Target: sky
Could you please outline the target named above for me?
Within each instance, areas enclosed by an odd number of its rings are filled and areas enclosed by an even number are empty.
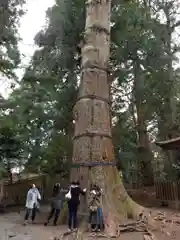
[[[23,71],[24,71],[23,67],[27,66],[30,59],[34,52],[36,48],[34,44],[34,38],[36,34],[39,30],[41,30],[45,23],[46,19],[46,10],[54,4],[55,0],[27,0],[27,4],[25,5],[25,9],[27,9],[27,11],[25,15],[21,18],[19,32],[20,36],[22,40],[19,44],[20,51],[23,55],[22,60],[22,64],[21,68],[16,71],[17,74],[20,79],[23,75]],[[10,87],[11,81],[5,78],[0,78],[0,92],[6,99],[11,91]],[[176,35],[176,37],[179,43],[179,36],[177,37]]]
[[[22,41],[20,41],[19,46],[21,54],[23,54],[22,61],[23,66],[27,66],[30,59],[34,52],[36,48],[34,44],[34,38],[36,34],[39,30],[41,30],[45,23],[46,15],[46,10],[54,4],[54,0],[28,0],[26,6],[25,4],[25,9],[27,10],[26,14],[21,18],[19,32],[20,36],[22,39]],[[10,90],[9,85],[10,87],[10,81],[4,78],[5,79],[0,79],[0,91],[4,97],[8,97]],[[16,72],[20,78],[23,74],[23,70],[22,68]]]

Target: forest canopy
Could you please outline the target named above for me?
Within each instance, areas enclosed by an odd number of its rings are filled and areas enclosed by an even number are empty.
[[[152,184],[153,179],[178,177],[179,167],[177,154],[170,155],[155,145],[155,141],[160,141],[179,136],[180,108],[180,73],[178,53],[180,49],[177,34],[180,24],[178,20],[178,0],[170,0],[133,1],[113,1],[111,20],[112,24],[111,31],[111,52],[109,66],[109,81],[111,94],[112,124],[113,139],[117,164],[118,168],[123,171],[124,178],[128,183],[136,182],[148,185]],[[24,171],[50,173],[57,173],[67,177],[72,157],[72,139],[74,131],[73,114],[73,107],[76,101],[78,88],[80,80],[81,60],[81,53],[80,44],[84,41],[85,13],[85,0],[62,1],[56,0],[54,5],[46,11],[46,25],[37,34],[34,40],[37,47],[23,77],[19,81],[18,87],[12,86],[13,90],[8,99],[1,98],[0,124],[1,162],[1,172],[6,176],[13,167],[24,166]],[[14,70],[18,68],[21,60],[18,45],[18,22],[23,13],[23,1],[9,1],[8,5],[0,6],[0,18],[5,20],[0,22],[0,73],[14,80],[18,79]]]

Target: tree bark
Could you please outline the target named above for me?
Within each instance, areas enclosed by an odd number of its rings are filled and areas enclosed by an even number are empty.
[[[173,61],[172,36],[174,29],[175,26],[176,28],[176,23],[175,23],[173,18],[171,18],[171,10],[176,7],[175,6],[171,6],[166,3],[168,2],[164,2],[164,7],[163,5],[162,9],[165,15],[166,20],[166,24],[164,24],[164,31],[165,37],[162,39],[161,37],[162,44],[164,45],[168,59],[166,69],[164,69],[165,72],[167,77],[166,81],[164,83],[163,89],[164,89],[163,93],[164,102],[162,112],[159,113],[159,117],[161,121],[159,125],[160,126],[159,131],[159,136],[161,140],[165,140],[173,138],[178,137],[179,129],[179,124],[177,120],[177,109],[176,93],[177,95],[176,88],[176,84],[174,80],[173,71]],[[165,158],[164,159],[164,171],[169,177],[172,171],[172,164],[175,163],[176,159],[176,154],[172,151],[165,151],[164,154]]]
[[[73,163],[86,163],[99,162],[101,166],[91,167],[92,168],[82,167],[72,170],[72,177],[81,176],[80,179],[82,186],[86,186],[92,183],[96,183],[103,189],[105,193],[103,196],[103,210],[105,217],[105,228],[108,235],[112,236],[116,235],[117,225],[122,220],[128,216],[126,214],[133,215],[135,203],[129,198],[118,173],[116,166],[102,166],[100,163],[115,162],[114,155],[114,151],[112,141],[111,127],[109,86],[108,81],[108,65],[110,50],[110,24],[111,0],[89,0],[87,3],[87,14],[84,41],[84,45],[82,48],[82,69],[78,100],[74,108],[75,128],[73,151]]]
[[[12,184],[13,182],[13,178],[12,174],[11,167],[10,163],[8,162],[7,166],[7,170],[9,178],[9,183]]]
[[[139,62],[138,57],[137,58],[134,62],[134,90],[135,102],[137,114],[137,123],[138,141],[139,147],[138,145],[139,160],[138,158],[139,172],[139,181],[142,186],[153,186],[154,182],[152,165],[153,157],[152,151],[150,147],[150,143],[149,138],[147,131],[145,112],[145,108],[144,95],[145,88],[144,90],[144,81]]]

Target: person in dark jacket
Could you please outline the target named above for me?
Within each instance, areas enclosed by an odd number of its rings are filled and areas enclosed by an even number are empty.
[[[65,197],[66,197],[68,205],[68,225],[69,231],[73,231],[72,230],[76,231],[77,229],[77,217],[78,207],[80,203],[80,194],[85,195],[86,189],[81,190],[80,183],[77,181],[73,181],[70,186],[69,191],[66,195]]]
[[[58,183],[54,185],[52,197],[53,197],[51,205],[51,210],[49,214],[48,218],[44,225],[47,226],[50,221],[54,215],[54,219],[53,223],[55,227],[57,225],[57,221],[59,217],[61,209],[63,208],[63,204],[65,199],[65,195],[67,192],[67,190],[63,188],[61,188],[59,183]]]

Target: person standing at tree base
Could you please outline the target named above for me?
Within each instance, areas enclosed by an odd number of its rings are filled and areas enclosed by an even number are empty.
[[[94,184],[95,185],[91,185],[89,197],[88,201],[89,213],[89,218],[90,230],[94,232],[95,231],[99,231],[104,228],[102,208],[101,207],[101,201],[100,199],[102,191],[101,190],[98,186]]]
[[[68,207],[68,230],[71,231],[73,230],[76,231],[78,226],[78,222],[77,215],[78,209],[80,202],[80,194],[85,195],[86,189],[81,190],[80,183],[77,181],[73,181],[70,186],[69,191],[66,195],[65,198],[67,199]]]

